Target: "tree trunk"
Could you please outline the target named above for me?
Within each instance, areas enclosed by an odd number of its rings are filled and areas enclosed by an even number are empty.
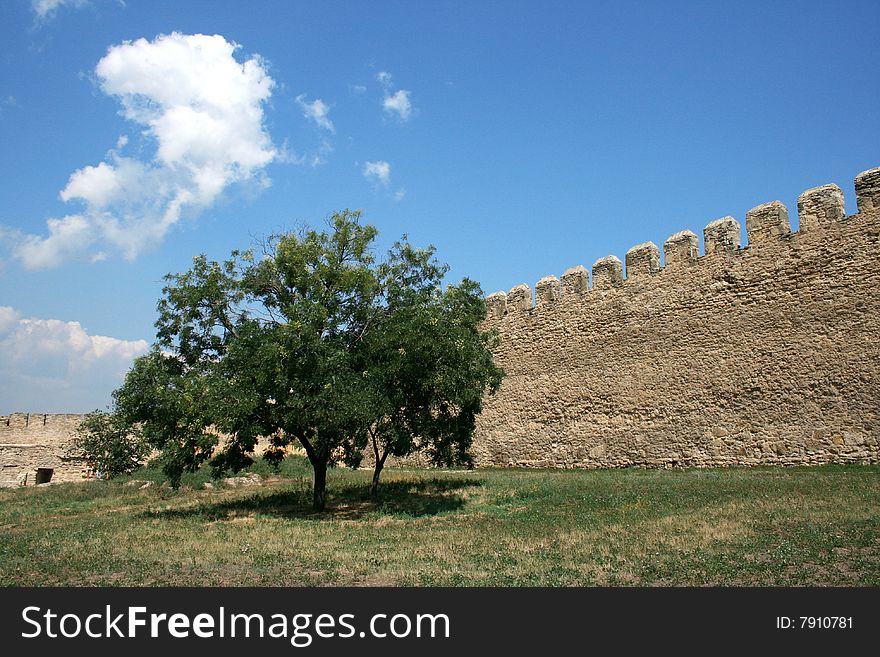
[[[310,441],[305,436],[301,435],[298,438],[305,449],[310,463],[312,465],[314,474],[313,481],[313,509],[316,511],[324,511],[326,503],[326,478],[328,463],[328,458],[325,456],[320,456]]]
[[[371,500],[376,501],[378,498],[378,488],[380,475],[387,457],[387,452],[381,455],[381,458],[376,459],[370,490],[370,496]]]
[[[312,464],[314,472],[313,501],[313,509],[316,511],[324,511],[326,503],[326,486],[327,464],[326,460],[315,460]]]

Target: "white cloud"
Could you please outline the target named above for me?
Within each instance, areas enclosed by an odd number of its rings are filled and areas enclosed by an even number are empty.
[[[0,307],[0,399],[5,407],[0,412],[20,411],[79,412],[106,406],[110,401],[110,392],[120,385],[134,358],[146,352],[149,344],[144,340],[129,341],[106,336],[90,335],[78,322],[53,319],[21,319],[20,313],[10,307]]]
[[[16,310],[11,307],[5,306],[0,306],[0,338],[9,331],[13,329],[20,319],[20,315]]]
[[[48,20],[53,18],[59,7],[82,8],[88,4],[88,0],[31,0],[31,8],[38,20]]]
[[[376,76],[377,81],[385,88],[389,88],[392,84],[392,75],[385,71],[380,71]]]
[[[321,145],[317,151],[312,156],[310,162],[311,166],[315,167],[326,163],[329,156],[334,151],[332,144],[325,140],[323,140]]]
[[[386,113],[396,113],[402,121],[406,121],[412,116],[411,91],[402,89],[392,93],[393,83],[393,79],[391,74],[385,71],[380,71],[375,77],[384,90],[383,99],[383,108]]]
[[[390,183],[391,165],[386,161],[365,162],[362,171],[365,178],[377,184],[387,187]]]
[[[327,117],[330,107],[320,99],[316,99],[310,103],[305,101],[305,94],[300,94],[295,100],[302,110],[305,117],[313,121],[320,127],[332,133],[335,133],[335,128],[331,120]]]
[[[95,241],[94,231],[90,221],[81,215],[69,215],[59,219],[51,219],[47,221],[50,236],[43,238],[32,235],[17,235],[11,240],[17,243],[15,255],[27,268],[33,270],[50,268],[57,265],[60,261],[70,259],[87,250]]]
[[[14,251],[25,266],[32,269],[49,268],[73,258],[92,260],[112,251],[130,259],[159,244],[184,214],[194,216],[213,204],[227,187],[235,183],[269,184],[263,169],[280,156],[265,128],[263,106],[275,85],[259,55],[240,63],[233,54],[240,47],[221,36],[171,34],[149,41],[143,38],[111,47],[97,65],[95,73],[102,91],[120,101],[122,116],[142,127],[142,134],[157,145],[152,161],[123,157],[112,149],[103,163],[83,167],[72,173],[59,198],[66,202],[82,201],[84,211],[58,219],[48,219],[49,236],[22,235]],[[119,139],[117,149],[126,144]],[[95,253],[88,249],[103,247]]]
[[[386,95],[383,100],[383,109],[388,113],[396,112],[402,120],[406,121],[410,118],[412,111],[412,107],[410,99],[411,92],[407,90],[399,90],[392,95]]]

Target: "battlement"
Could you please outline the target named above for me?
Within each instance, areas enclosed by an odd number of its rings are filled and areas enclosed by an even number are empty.
[[[663,264],[659,248],[651,241],[631,247],[625,255],[625,266],[617,256],[611,255],[599,259],[592,266],[592,280],[589,272],[582,264],[566,270],[561,280],[552,275],[542,278],[535,286],[534,301],[531,287],[521,283],[507,292],[499,291],[487,296],[489,322],[499,320],[508,315],[534,311],[540,308],[583,298],[592,293],[609,291],[647,283],[656,276],[694,266],[723,266],[722,261],[753,254],[758,248],[778,246],[783,240],[793,246],[803,234],[814,235],[843,222],[849,222],[864,218],[876,222],[880,217],[880,167],[861,172],[855,179],[858,213],[849,217],[845,214],[843,192],[836,184],[829,184],[807,190],[800,195],[797,202],[799,231],[791,232],[787,207],[777,199],[748,210],[745,219],[748,245],[740,245],[741,225],[734,217],[728,216],[711,221],[703,229],[703,255],[699,251],[699,237],[691,231],[683,230],[672,235],[663,243]]]
[[[7,444],[65,444],[70,441],[84,416],[80,414],[54,414],[42,413],[14,412],[0,417],[0,445]]]
[[[45,432],[45,427],[50,425],[66,429],[72,426],[78,425],[84,416],[80,414],[56,414],[21,412],[14,412],[7,415],[0,415],[0,438],[5,433],[27,430],[38,432]]]
[[[668,237],[661,248],[648,241],[628,249],[624,261],[613,255],[598,259],[589,270],[579,264],[560,276],[544,276],[532,289],[525,284],[487,296],[487,326],[496,330],[500,339],[492,353],[506,375],[496,394],[486,396],[473,442],[475,463],[480,466],[621,467],[637,465],[653,467],[880,462],[880,224],[880,167],[860,173],[855,180],[858,213],[846,217],[841,188],[828,184],[805,191],[798,199],[799,230],[792,232],[787,207],[777,199],[750,209],[745,215],[745,246],[740,221],[730,215],[710,222],[704,227],[702,255],[698,235],[686,229]]]

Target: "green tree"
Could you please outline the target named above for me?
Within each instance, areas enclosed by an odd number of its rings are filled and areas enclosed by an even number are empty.
[[[138,431],[117,414],[96,410],[85,416],[77,428],[69,451],[71,456],[85,459],[101,478],[110,479],[120,475],[129,473],[140,467],[149,453],[149,448],[145,443]]]
[[[490,350],[497,338],[496,334],[479,330],[487,312],[482,291],[477,283],[468,279],[442,290],[441,280],[448,269],[433,262],[433,249],[417,250],[404,242],[395,245],[379,272],[384,298],[374,328],[367,337],[361,355],[372,393],[370,408],[372,415],[368,430],[374,465],[370,494],[376,499],[380,476],[388,456],[402,457],[422,451],[434,465],[472,465],[470,450],[477,415],[482,409],[483,394],[487,389],[493,393],[500,384],[503,374],[494,364]]]
[[[395,245],[384,262],[376,264],[371,249],[377,230],[360,222],[360,213],[345,211],[330,217],[330,231],[307,230],[273,236],[264,241],[260,252],[236,252],[222,264],[198,256],[189,272],[167,276],[159,309],[157,344],[152,352],[138,360],[114,398],[127,421],[141,425],[148,444],[162,451],[163,467],[172,479],[204,462],[215,447],[217,430],[229,437],[212,461],[215,471],[236,470],[248,464],[259,435],[272,437],[266,459],[281,460],[287,444],[301,444],[314,470],[313,508],[325,508],[327,468],[338,463],[357,466],[370,438],[381,448],[376,479],[387,454],[403,454],[425,447],[436,462],[460,462],[469,443],[462,430],[479,407],[471,392],[496,385],[501,373],[454,377],[449,368],[491,366],[486,339],[475,327],[486,316],[479,286],[468,280],[444,293],[439,287],[446,268],[433,262],[433,249],[417,250],[404,241]],[[439,354],[419,343],[427,339],[446,346],[446,360],[417,362]],[[399,396],[388,395],[385,386],[406,385],[407,392]],[[465,336],[471,337],[470,348],[452,348]],[[456,381],[471,391],[455,394]],[[476,363],[465,362],[467,355],[479,356]],[[427,327],[434,321],[446,328]]]
[[[137,358],[126,376],[124,384],[113,393],[116,414],[124,424],[137,429],[146,445],[153,450],[159,450],[156,460],[174,488],[179,486],[184,471],[193,471],[210,458],[218,443],[217,433],[211,431],[210,370],[199,364],[187,365],[182,358],[162,351],[155,347],[149,353]]]

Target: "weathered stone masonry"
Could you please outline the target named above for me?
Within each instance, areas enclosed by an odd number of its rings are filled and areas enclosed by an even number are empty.
[[[880,169],[871,169],[856,177],[857,215],[845,216],[842,190],[833,184],[806,191],[798,200],[799,232],[790,232],[787,209],[778,200],[755,208],[746,214],[748,246],[740,247],[740,224],[730,216],[712,222],[704,228],[704,256],[698,256],[698,236],[687,230],[671,236],[663,246],[665,266],[660,267],[660,250],[652,242],[635,246],[626,255],[626,279],[621,261],[612,255],[594,263],[591,290],[586,268],[571,268],[560,278],[546,277],[537,283],[534,306],[530,288],[522,285],[489,296],[489,327],[497,328],[502,339],[495,358],[507,375],[497,395],[487,397],[475,437],[474,456],[480,466],[610,467],[630,466],[715,466],[741,464],[815,464],[833,462],[878,462],[880,433]]]
[[[84,461],[70,458],[67,453],[69,444],[83,416],[78,414],[13,413],[7,416],[0,416],[0,487],[34,485],[48,477],[52,482],[79,481],[88,477],[89,471]]]
[[[71,455],[70,445],[80,424],[86,416],[82,414],[52,414],[15,412],[7,416],[0,416],[0,487],[32,486],[41,483],[80,481],[95,477],[95,472],[84,459]],[[269,445],[267,438],[259,438],[255,447],[255,454],[261,455]],[[289,453],[300,453],[294,448],[289,448]],[[221,442],[226,438],[218,433]]]

